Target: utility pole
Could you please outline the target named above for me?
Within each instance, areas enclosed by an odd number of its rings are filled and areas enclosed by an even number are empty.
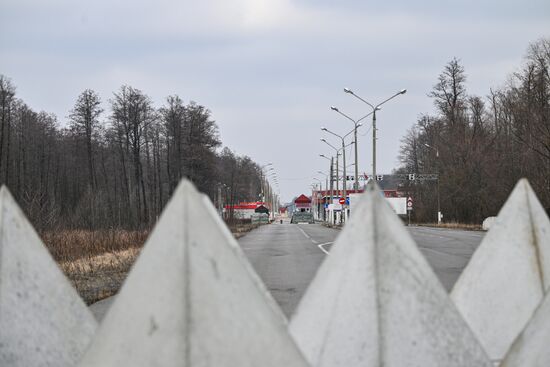
[[[324,142],[335,149],[338,155],[338,151],[342,149],[343,161],[343,197],[346,202],[347,196],[346,179],[347,181],[346,172],[346,166],[345,149],[346,147],[345,142],[345,138],[353,132],[355,128],[343,136],[339,135],[324,127],[322,127],[321,130],[333,135],[340,139],[342,143],[342,147],[339,149],[337,149],[334,147],[324,139],[320,139]],[[341,222],[343,224],[347,215],[347,206],[345,201],[342,207]],[[349,145],[354,144],[352,141]]]
[[[330,171],[330,200],[329,205],[332,204],[333,204],[333,200],[334,192],[333,193],[334,185],[334,181],[333,174],[334,170],[333,163],[334,158],[332,157],[331,156]],[[330,215],[330,219],[331,225],[334,225],[334,210],[332,210],[332,214]],[[333,205],[330,207],[333,208]]]
[[[442,215],[441,216],[440,199],[440,189],[439,168],[440,162],[439,155],[439,149],[430,145],[425,143],[424,145],[429,148],[433,150],[435,150],[436,154],[437,161],[436,165],[437,183],[437,223],[440,224]]]
[[[372,124],[373,134],[373,176],[376,181],[376,174],[377,176],[376,169],[376,121],[376,109],[374,109],[373,112]]]

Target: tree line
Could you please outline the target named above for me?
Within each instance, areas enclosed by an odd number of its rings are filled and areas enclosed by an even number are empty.
[[[545,38],[532,43],[529,47],[523,63],[515,74],[510,75],[502,87],[492,90],[484,97],[468,94],[466,87],[467,74],[459,59],[454,59],[445,66],[432,90],[428,95],[434,102],[436,113],[421,115],[402,140],[400,155],[401,166],[397,173],[439,173],[439,187],[444,220],[471,223],[479,223],[488,216],[496,215],[516,183],[522,177],[527,177],[545,207],[550,208],[550,39]],[[403,186],[415,199],[415,216],[418,221],[437,221],[437,181],[422,182],[410,181]]]
[[[155,108],[150,97],[138,89],[124,84],[105,104],[94,90],[86,89],[76,98],[74,106],[69,112],[67,126],[61,126],[55,114],[35,111],[16,96],[16,88],[9,78],[0,73],[0,184],[5,184],[39,231],[58,228],[121,228],[132,229],[149,227],[157,218],[182,177],[188,178],[217,205],[258,200],[262,187],[261,168],[250,157],[238,155],[226,147],[222,149],[217,125],[207,108],[194,102],[184,103],[178,95],[168,96],[160,108]]]

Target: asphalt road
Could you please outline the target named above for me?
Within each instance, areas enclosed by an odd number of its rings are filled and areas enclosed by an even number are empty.
[[[287,317],[291,316],[307,287],[340,231],[317,224],[289,224],[288,220],[282,224],[276,223],[262,226],[239,239],[239,243],[256,271],[269,289]],[[426,227],[409,227],[411,234],[446,289],[450,290],[482,239],[484,232],[455,230]],[[92,305],[91,309],[99,320],[112,302],[111,298]]]

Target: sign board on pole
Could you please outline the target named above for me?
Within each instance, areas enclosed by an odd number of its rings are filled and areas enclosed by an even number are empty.
[[[399,215],[403,215],[407,214],[407,201],[405,197],[399,197],[395,198],[386,198],[386,199],[389,203],[395,213]]]
[[[407,202],[407,209],[408,211],[412,211],[413,209],[413,202],[412,197],[408,197]]]
[[[345,204],[346,200],[344,198],[340,198],[339,201],[339,202],[341,205]]]

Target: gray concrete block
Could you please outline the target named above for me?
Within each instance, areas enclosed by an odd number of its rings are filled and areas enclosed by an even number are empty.
[[[306,367],[307,363],[287,331],[286,321],[268,292],[254,272],[238,245],[210,202],[204,195],[199,194],[190,182],[184,180],[177,188],[118,295],[106,315],[90,348],[81,363],[80,367],[103,366],[161,367],[176,366],[215,366],[242,367],[263,366]]]
[[[66,367],[75,366],[90,342],[96,328],[95,320],[72,286],[57,266],[38,236],[6,188],[2,187],[0,191],[0,367],[38,367],[47,366]]]
[[[547,294],[542,302],[537,309],[525,328],[515,341],[504,359],[501,367],[546,367],[550,366],[550,350],[549,346],[550,340],[550,294]]]
[[[370,184],[350,219],[343,229],[300,303],[290,323],[290,330],[312,366],[378,367],[427,366],[463,367],[468,366],[491,366],[489,359],[477,340],[457,311],[447,293],[400,220],[394,213],[376,186]]]
[[[523,330],[535,309],[539,305],[550,285],[550,221],[527,180],[523,179],[519,181],[498,215],[496,220],[486,235],[452,290],[451,296],[457,307],[493,360],[501,360],[519,333]]]

